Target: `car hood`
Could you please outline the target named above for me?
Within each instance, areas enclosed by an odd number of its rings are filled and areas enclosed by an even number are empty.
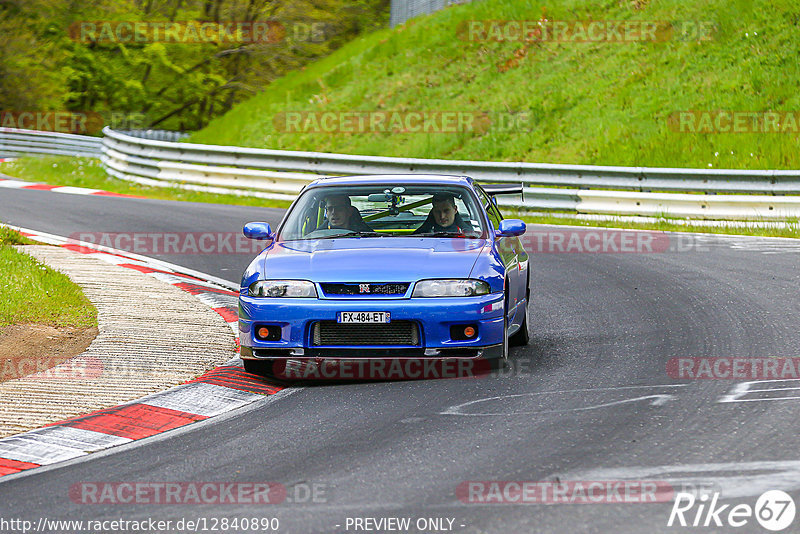
[[[267,279],[306,279],[318,282],[409,282],[426,278],[467,278],[486,243],[486,239],[467,239],[403,237],[384,237],[380,238],[345,238],[279,242],[264,252],[262,270]]]

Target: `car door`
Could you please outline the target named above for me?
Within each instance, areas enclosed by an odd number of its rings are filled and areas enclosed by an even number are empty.
[[[494,244],[505,267],[508,299],[507,314],[509,325],[521,325],[523,312],[519,305],[524,303],[526,284],[521,277],[519,252],[521,248],[519,238],[513,237],[497,237]],[[486,210],[490,221],[495,230],[497,230],[503,217],[489,195],[478,187],[481,202]]]

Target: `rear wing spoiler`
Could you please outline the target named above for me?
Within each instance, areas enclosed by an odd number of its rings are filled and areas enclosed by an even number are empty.
[[[500,194],[520,194],[524,201],[523,183],[502,183],[500,184],[480,184],[482,189],[489,195],[493,197]]]

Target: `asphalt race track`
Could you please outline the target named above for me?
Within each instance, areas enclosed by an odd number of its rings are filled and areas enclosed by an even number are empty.
[[[136,234],[146,235],[154,233],[178,235],[179,241],[171,247],[159,242],[152,252],[145,247],[141,252],[148,256],[174,263],[234,282],[238,284],[243,271],[255,255],[251,250],[237,254],[234,239],[241,236],[241,244],[253,244],[242,236],[242,227],[247,221],[262,220],[274,225],[280,222],[284,210],[277,209],[205,204],[143,199],[72,195],[24,190],[0,189],[0,221],[7,224],[25,227],[30,224],[32,229],[67,237],[80,237],[80,233],[91,233],[98,244],[102,244],[98,234],[112,234],[111,244],[121,244],[120,248],[134,252],[138,250],[133,240]],[[200,246],[195,252],[183,237],[188,233],[216,235],[221,233],[230,238],[226,243],[217,238],[204,244],[215,248],[213,253],[200,253]],[[186,254],[175,254],[176,250]]]
[[[0,480],[0,516],[27,519],[122,520],[204,520],[207,527],[224,518],[279,518],[279,532],[393,532],[392,523],[368,523],[365,519],[410,518],[409,532],[767,532],[753,517],[741,528],[667,527],[674,499],[653,503],[474,503],[459,492],[468,481],[657,481],[677,491],[719,493],[719,504],[731,505],[719,517],[724,521],[734,504],[754,505],[763,491],[780,488],[800,503],[800,389],[800,381],[757,382],[753,379],[677,380],[666,372],[669,359],[693,357],[741,358],[796,357],[800,346],[800,243],[752,238],[673,236],[673,251],[646,253],[532,253],[531,345],[513,350],[510,366],[497,376],[475,379],[325,384],[292,388],[231,414],[73,461]],[[282,210],[145,200],[77,196],[39,191],[1,190],[0,219],[6,223],[65,236],[80,232],[240,232],[243,223],[255,219],[277,224]],[[70,497],[71,486],[95,482],[205,482],[277,482],[287,487],[288,498],[280,504],[84,504]],[[236,282],[252,254],[151,254],[156,257]],[[785,532],[800,532],[799,517]],[[693,522],[697,505],[685,517]]]

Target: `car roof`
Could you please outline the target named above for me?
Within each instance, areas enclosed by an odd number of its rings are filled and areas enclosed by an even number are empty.
[[[321,178],[313,181],[306,187],[315,187],[351,185],[371,185],[394,184],[401,182],[407,184],[417,184],[422,185],[426,184],[459,185],[471,187],[473,183],[473,179],[467,176],[451,175],[419,174],[384,174],[382,175],[369,175],[347,176],[331,177]]]

